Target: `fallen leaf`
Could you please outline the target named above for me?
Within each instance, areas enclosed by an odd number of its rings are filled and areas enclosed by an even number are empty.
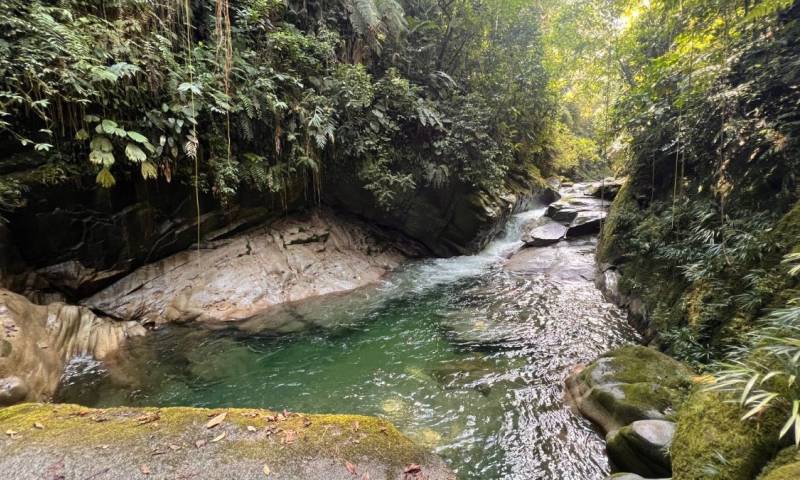
[[[250,432],[255,432],[257,431],[256,427],[249,425],[248,424],[247,429]]]
[[[358,421],[354,421],[352,425],[352,428],[354,432],[358,432],[360,429],[360,424]]]
[[[311,420],[307,418],[304,418],[303,422],[303,426],[307,428],[312,424]]]
[[[42,423],[38,422],[35,422],[33,425],[35,429],[43,430],[45,427]]]
[[[171,449],[174,451],[180,450],[181,447],[177,445],[173,444],[170,444],[169,447]]]
[[[206,440],[202,439],[198,440],[195,443],[196,448],[200,448],[206,444],[207,442]]]
[[[268,465],[265,464],[263,468],[263,473],[266,475],[264,476],[269,476],[271,473],[271,471]]]
[[[410,464],[405,467],[404,472],[406,474],[416,474],[421,473],[422,470],[420,465],[418,464]]]
[[[216,443],[225,438],[226,434],[226,432],[223,432],[211,440],[212,443]]]
[[[361,480],[370,480],[370,477],[368,473],[364,473],[361,478]]]
[[[6,436],[7,435],[10,436],[16,435],[18,432],[14,430],[9,430],[11,429],[5,431]]]
[[[151,473],[151,471],[148,465],[144,464],[143,464],[139,466],[141,473],[145,475],[150,475]]]
[[[225,419],[227,415],[227,411],[214,417],[206,423],[205,427],[208,429],[214,428],[215,427],[222,423]]]
[[[380,432],[385,434],[388,433],[388,428],[384,426],[381,426],[379,430]]]
[[[356,465],[348,461],[346,463],[346,467],[348,471],[351,475],[357,475],[357,472]]]

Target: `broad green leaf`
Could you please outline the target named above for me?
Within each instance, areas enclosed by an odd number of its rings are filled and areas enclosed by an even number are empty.
[[[156,166],[152,163],[148,161],[144,161],[141,165],[141,174],[144,179],[153,179],[157,178],[157,171]]]
[[[115,185],[116,182],[114,177],[108,169],[109,168],[102,168],[96,177],[96,182],[104,188],[109,188]]]
[[[103,119],[101,123],[102,130],[107,134],[114,134],[116,129],[118,128],[118,124],[112,120],[107,119]]]
[[[147,156],[141,148],[135,144],[130,142],[126,144],[125,153],[129,160],[136,163],[144,162],[147,158]]]
[[[147,142],[148,142],[148,138],[143,135],[135,131],[127,131],[127,136],[132,140],[138,143],[143,144]]]
[[[76,132],[75,137],[76,140],[81,141],[89,139],[90,135],[89,134],[85,129],[81,129]]]
[[[110,140],[106,136],[100,135],[95,135],[92,139],[90,146],[91,149],[103,152],[113,152],[113,146]]]

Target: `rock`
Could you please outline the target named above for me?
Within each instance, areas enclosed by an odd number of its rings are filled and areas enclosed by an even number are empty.
[[[747,480],[755,478],[781,447],[779,432],[786,418],[780,409],[768,408],[757,420],[741,421],[742,417],[746,411],[733,399],[724,396],[718,392],[712,392],[700,390],[692,394],[681,407],[677,420],[677,428],[671,450],[673,473],[675,479],[706,478],[709,469],[714,469],[717,477],[729,480]]]
[[[607,448],[610,457],[616,467],[622,470],[643,475],[649,478],[660,476],[666,477],[671,475],[671,463],[669,451],[676,429],[675,423],[662,420],[641,420],[611,432],[606,436]]]
[[[539,226],[538,226],[523,236],[522,240],[527,246],[534,247],[538,247],[550,245],[558,242],[564,238],[567,232],[567,227],[555,221],[551,221]]]
[[[572,221],[567,231],[566,235],[569,237],[576,237],[586,235],[596,234],[600,232],[602,224],[607,215],[605,211],[580,211]]]
[[[531,248],[523,249],[514,254],[504,265],[505,270],[521,276],[535,277],[546,276],[552,279],[563,281],[593,281],[596,271],[594,260],[594,243],[590,240],[572,240],[543,248]]]
[[[341,415],[282,415],[263,410],[172,408],[121,408],[94,410],[74,405],[21,404],[0,411],[0,432],[13,431],[18,433],[3,440],[0,467],[4,477],[22,480],[46,478],[184,478],[261,480],[266,478],[278,480],[349,480],[362,477],[374,480],[393,480],[404,478],[404,470],[410,465],[417,465],[427,480],[455,480],[455,476],[438,456],[412,442],[388,422],[372,417]],[[206,428],[209,418],[226,412],[223,422],[211,428]],[[45,428],[33,428],[36,423]]]
[[[756,480],[795,480],[800,478],[800,450],[795,447],[787,447],[779,452],[779,453],[762,471]]]
[[[673,417],[677,406],[687,394],[691,384],[691,371],[681,363],[651,348],[631,345],[614,350],[606,354],[585,368],[579,368],[567,378],[566,385],[568,398],[582,414],[597,424],[607,433],[611,432],[639,420],[663,420]]]
[[[264,227],[217,242],[200,251],[186,251],[141,268],[83,302],[118,318],[139,319],[145,323],[186,322],[199,322],[211,327],[247,323],[258,325],[265,331],[295,331],[296,309],[275,310],[277,306],[324,295],[348,291],[373,283],[406,260],[406,256],[396,247],[400,242],[390,242],[380,237],[379,232],[355,220],[346,220],[327,210],[319,210],[302,217],[286,218]]]
[[[536,167],[516,165],[508,172],[503,186],[491,192],[482,190],[471,184],[454,179],[441,187],[422,185],[397,196],[389,206],[381,205],[370,191],[366,189],[359,177],[357,161],[324,175],[323,187],[326,204],[351,212],[375,224],[398,231],[422,244],[435,255],[445,257],[477,253],[493,238],[501,232],[506,222],[514,212],[522,210],[538,201],[548,203],[558,198],[558,192],[546,184]]]
[[[0,407],[11,405],[22,402],[28,396],[28,389],[23,380],[16,376],[11,376],[0,379]]]
[[[608,477],[607,480],[645,480],[645,478],[639,475],[632,473],[615,473]],[[657,480],[671,480],[667,478],[663,478],[661,479],[654,479]]]
[[[558,222],[567,223],[571,223],[579,213],[578,209],[565,202],[560,201],[554,203],[549,206],[545,214],[548,217]]]
[[[609,200],[613,200],[617,195],[625,183],[625,179],[616,179],[610,178],[603,181],[592,183],[585,191],[586,194],[593,197]]]
[[[97,316],[87,308],[56,303],[45,306],[32,304],[25,297],[0,289],[0,373],[0,406],[27,400],[49,399],[56,391],[67,363],[76,356],[88,357],[101,361],[112,361],[127,338],[145,335],[145,329],[135,322],[121,322]]]

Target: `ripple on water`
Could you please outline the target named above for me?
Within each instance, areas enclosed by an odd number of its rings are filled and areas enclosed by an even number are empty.
[[[542,208],[517,216],[508,226],[508,235],[489,246],[483,254],[452,259],[420,261],[405,267],[376,287],[288,307],[278,314],[291,316],[313,330],[282,337],[260,335],[265,319],[246,325],[243,332],[208,332],[173,326],[129,345],[127,356],[99,382],[93,368],[92,389],[70,388],[61,399],[99,406],[126,404],[260,407],[311,412],[343,412],[385,416],[412,438],[440,452],[463,479],[603,479],[609,470],[602,438],[589,423],[571,412],[563,402],[563,382],[573,364],[590,361],[604,351],[636,338],[619,309],[605,302],[590,280],[578,275],[559,275],[555,264],[533,274],[503,268],[504,260],[522,244],[518,241],[521,225],[541,215]],[[591,266],[591,245],[560,249],[553,259],[566,265]]]

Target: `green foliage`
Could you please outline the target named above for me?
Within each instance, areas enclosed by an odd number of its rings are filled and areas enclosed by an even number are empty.
[[[102,6],[78,0],[55,2],[10,0],[0,21],[0,138],[45,153],[58,149],[59,161],[78,167],[81,174],[92,174],[104,188],[137,176],[195,184],[226,202],[245,186],[257,191],[282,192],[299,183],[320,193],[322,177],[338,170],[356,173],[354,180],[372,193],[381,207],[390,208],[403,196],[421,188],[446,188],[455,181],[488,190],[499,187],[511,165],[525,166],[536,163],[546,169],[551,150],[547,136],[554,109],[542,60],[538,10],[522,4],[477,0],[398,2],[391,0],[325,0],[312,3],[270,0],[204,0],[188,2],[121,0]],[[200,172],[195,180],[195,158]]]

